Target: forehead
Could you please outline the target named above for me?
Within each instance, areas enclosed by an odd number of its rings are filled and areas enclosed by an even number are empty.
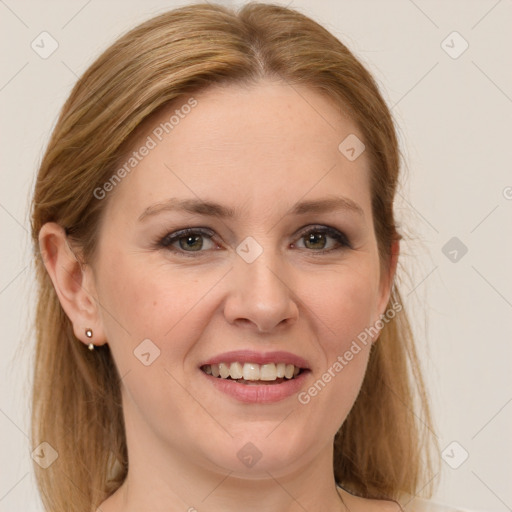
[[[304,86],[272,82],[263,82],[247,87],[233,84],[211,87],[197,94],[188,96],[165,108],[149,119],[137,130],[137,135],[118,167],[132,160],[127,175],[115,189],[116,200],[141,205],[171,196],[226,199],[227,206],[235,206],[238,201],[253,203],[258,198],[268,201],[289,197],[292,204],[306,194],[321,190],[331,192],[338,191],[361,202],[369,201],[367,159],[364,153],[353,162],[340,151],[340,143],[349,137],[363,138],[360,131],[350,117],[332,100]]]

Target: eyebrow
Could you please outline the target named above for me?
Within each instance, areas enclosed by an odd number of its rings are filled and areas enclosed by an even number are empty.
[[[141,221],[148,217],[156,215],[163,212],[172,211],[180,211],[224,219],[236,217],[236,210],[212,201],[206,201],[195,199],[183,199],[171,198],[167,200],[150,206],[145,209],[139,217],[137,221]],[[348,198],[340,196],[334,196],[326,198],[314,200],[304,201],[296,203],[290,211],[285,215],[301,215],[311,213],[322,213],[332,211],[341,211],[352,212],[364,217],[364,211],[357,203]]]

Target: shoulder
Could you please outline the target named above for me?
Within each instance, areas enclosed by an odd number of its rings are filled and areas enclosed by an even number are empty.
[[[419,498],[406,494],[402,494],[398,499],[398,501],[370,499],[359,497],[349,493],[338,485],[337,487],[348,508],[354,511],[363,510],[366,512],[476,512],[468,509],[445,505],[429,500]]]
[[[391,500],[372,499],[360,497],[350,493],[341,487],[337,486],[338,491],[347,509],[353,512],[363,511],[366,512],[402,512],[399,503]]]
[[[471,512],[470,510],[441,504],[433,501],[416,498],[412,499],[400,499],[404,512]]]

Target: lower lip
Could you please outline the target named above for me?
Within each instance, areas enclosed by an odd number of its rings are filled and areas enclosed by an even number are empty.
[[[249,403],[272,403],[280,401],[298,393],[303,386],[309,372],[309,370],[304,371],[296,377],[292,379],[284,381],[278,384],[272,384],[250,385],[240,383],[233,380],[220,378],[211,376],[200,370],[199,370],[218,390],[242,402]]]

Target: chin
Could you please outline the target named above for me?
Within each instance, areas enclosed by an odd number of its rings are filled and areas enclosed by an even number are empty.
[[[299,467],[301,458],[303,458],[306,450],[304,442],[296,442],[291,445],[288,437],[288,442],[284,436],[279,436],[274,432],[269,437],[268,430],[264,433],[255,433],[253,437],[246,431],[242,439],[236,437],[223,444],[219,443],[213,449],[206,452],[209,460],[224,471],[232,472],[233,477],[253,479],[257,478],[268,479],[269,473],[274,476],[292,472],[295,466]]]

